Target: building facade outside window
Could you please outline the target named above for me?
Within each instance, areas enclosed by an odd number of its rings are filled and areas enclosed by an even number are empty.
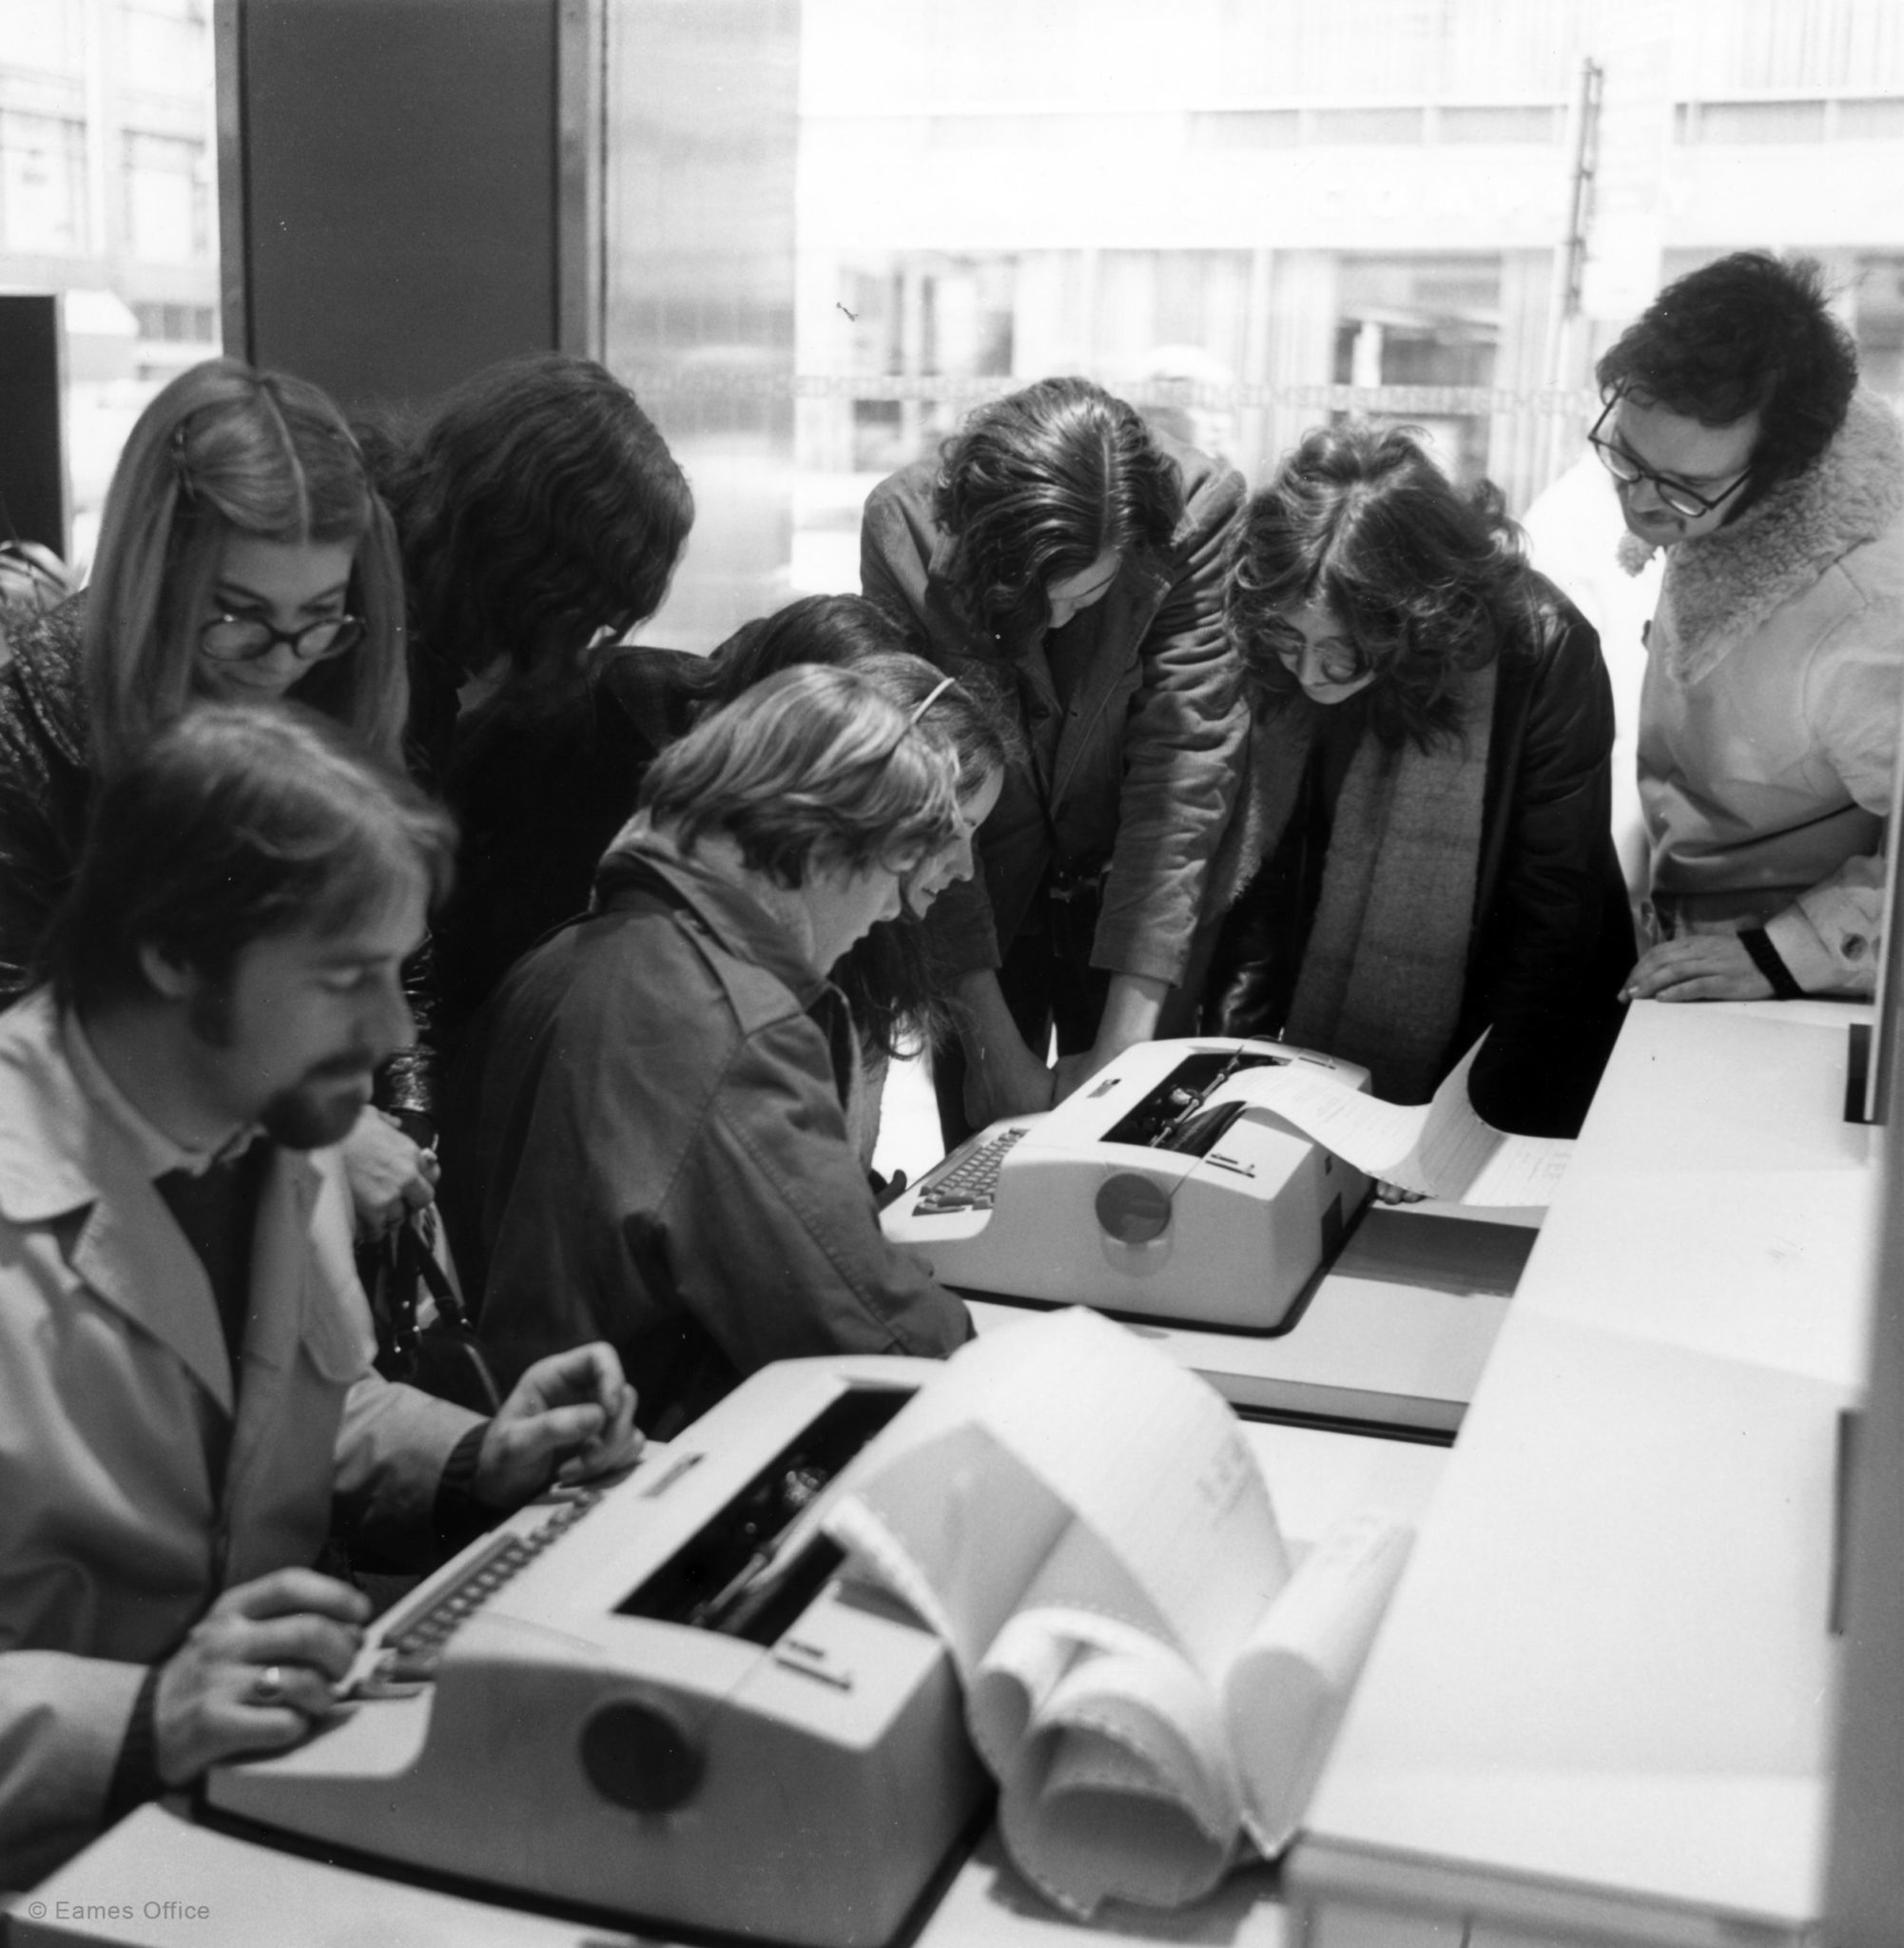
[[[932,449],[974,403],[1044,375],[1085,372],[1260,480],[1308,426],[1350,414],[1421,426],[1452,474],[1493,478],[1519,514],[1583,452],[1595,357],[1677,270],[1749,243],[1822,255],[1880,389],[1901,390],[1894,260],[1904,252],[1904,206],[1883,187],[1904,177],[1904,10],[1880,0],[606,0],[603,344],[690,466],[708,514],[651,639],[701,648],[789,594],[856,586],[858,511],[873,480]]]

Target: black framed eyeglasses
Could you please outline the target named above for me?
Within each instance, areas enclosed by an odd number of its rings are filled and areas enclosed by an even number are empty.
[[[199,634],[200,651],[213,661],[246,662],[262,658],[280,643],[286,644],[301,662],[313,663],[347,653],[362,639],[366,626],[360,617],[346,614],[321,619],[294,631],[278,630],[261,617],[243,617],[222,614],[204,624]]]
[[[1603,436],[1603,430],[1621,402],[1618,398],[1608,402],[1586,438],[1607,471],[1623,485],[1648,481],[1667,510],[1684,518],[1697,519],[1718,509],[1740,488],[1752,474],[1750,463],[1717,495],[1702,495],[1683,483],[1646,467],[1616,441]]]

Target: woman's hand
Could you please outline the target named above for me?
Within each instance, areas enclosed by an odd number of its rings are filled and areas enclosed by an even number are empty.
[[[350,1189],[359,1237],[375,1237],[385,1234],[411,1212],[428,1207],[434,1200],[440,1168],[434,1152],[418,1144],[382,1111],[366,1106],[340,1146],[346,1179]]]
[[[1682,935],[1649,948],[1639,960],[1620,994],[1622,1001],[1648,999],[1669,1002],[1771,1000],[1775,989],[1735,933],[1699,933]]]

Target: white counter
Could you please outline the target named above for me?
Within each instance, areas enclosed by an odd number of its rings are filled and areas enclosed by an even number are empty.
[[[1462,1438],[1352,1704],[1286,1877],[1314,1948],[1456,1939],[1471,1926],[1502,1948],[1571,1926],[1605,1940],[1716,1942],[1739,1926],[1795,1939],[1819,1913],[1837,1642],[1828,1633],[1838,1411],[1855,1399],[1863,1369],[1875,1211],[1865,1131],[1841,1123],[1844,1027],[1774,1010],[1637,1005],[1461,1432]]]

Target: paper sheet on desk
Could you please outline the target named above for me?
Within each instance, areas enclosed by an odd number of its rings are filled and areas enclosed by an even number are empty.
[[[1329,1072],[1298,1062],[1244,1069],[1210,1094],[1207,1106],[1236,1101],[1273,1112],[1365,1174],[1427,1195],[1472,1206],[1546,1206],[1563,1178],[1574,1145],[1568,1140],[1518,1136],[1496,1131],[1476,1114],[1469,1103],[1467,1080],[1482,1043],[1477,1042],[1425,1105],[1394,1105],[1350,1088]]]
[[[1057,1904],[1085,1916],[1108,1897],[1173,1906],[1208,1893],[1249,1838],[1267,1853],[1286,1844],[1406,1551],[1407,1530],[1380,1519],[1346,1524],[1293,1574],[1263,1479],[1230,1411],[1205,1383],[1124,1329],[1081,1309],[989,1334],[960,1352],[886,1431],[826,1526],[866,1573],[907,1601],[948,1643],[964,1684],[972,1739],[1001,1783],[1000,1831],[1019,1868]]]

